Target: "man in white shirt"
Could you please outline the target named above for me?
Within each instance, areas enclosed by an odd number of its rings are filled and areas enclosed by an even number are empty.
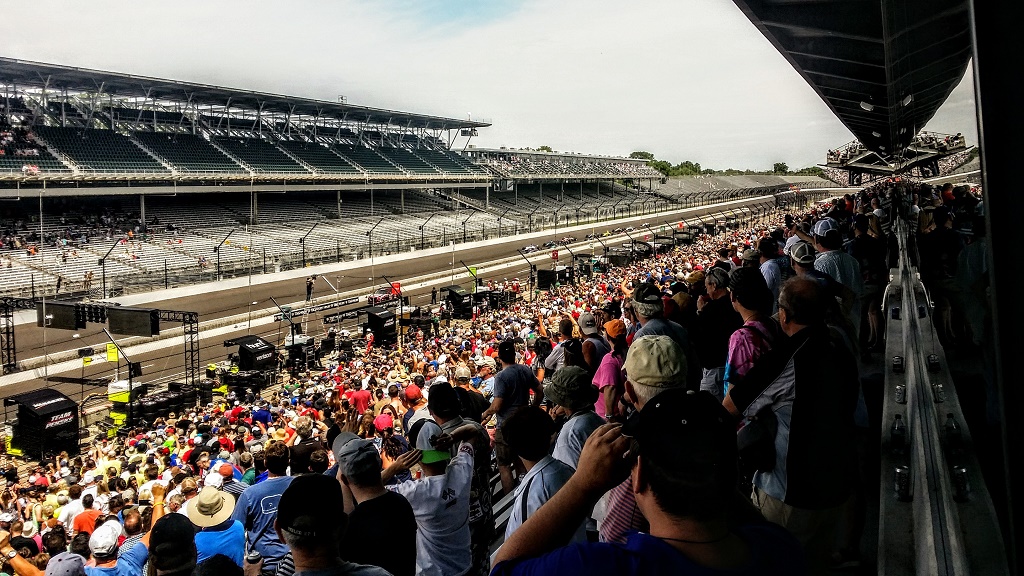
[[[406,497],[413,509],[417,524],[416,547],[416,568],[418,576],[461,576],[468,573],[472,567],[471,538],[469,526],[470,504],[470,492],[474,463],[474,449],[470,443],[464,442],[460,445],[454,458],[448,450],[436,450],[430,441],[443,433],[435,422],[427,420],[421,427],[416,440],[416,450],[422,452],[421,465],[424,477],[419,480],[411,480],[386,487]]]

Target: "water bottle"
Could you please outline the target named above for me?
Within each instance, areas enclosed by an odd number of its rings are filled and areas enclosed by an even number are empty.
[[[245,559],[246,563],[251,564],[257,564],[262,560],[262,556],[258,550],[252,549],[246,555]]]
[[[892,451],[897,454],[903,454],[906,449],[906,427],[901,414],[896,414],[891,429],[890,442]]]
[[[944,427],[946,446],[948,453],[951,458],[959,456],[962,448],[962,433],[953,413],[948,413]]]

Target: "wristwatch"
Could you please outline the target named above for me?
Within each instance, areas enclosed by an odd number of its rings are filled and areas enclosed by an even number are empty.
[[[12,559],[18,555],[17,549],[11,548],[7,551],[0,551],[3,555],[5,557],[9,560]]]

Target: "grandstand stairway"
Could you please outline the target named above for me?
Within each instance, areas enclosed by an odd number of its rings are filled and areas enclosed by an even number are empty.
[[[253,166],[242,160],[236,155],[227,149],[222,143],[217,141],[217,138],[211,137],[209,140],[209,144],[214,148],[241,166],[246,172],[255,173],[256,171]]]
[[[289,158],[309,172],[315,174],[322,174],[322,171],[304,160],[281,145],[283,142],[278,142],[274,148]]]
[[[136,138],[134,134],[128,134],[127,138],[141,150],[163,166],[167,170],[171,172],[176,172],[175,167],[149,149]]]
[[[407,173],[404,169],[394,162],[372,149],[358,145],[337,144],[331,149],[347,161],[361,168],[368,173],[403,175]]]
[[[321,174],[362,174],[361,170],[333,150],[317,142],[308,142],[296,140],[283,140],[278,143],[278,147],[292,158],[302,161],[303,164]]]
[[[45,152],[51,156],[69,171],[74,172],[80,171],[79,167],[71,158],[61,151],[53,146],[44,138],[34,131],[33,138],[37,143],[45,148]],[[46,158],[43,156],[31,157],[32,163],[39,166],[42,171],[47,169],[43,167],[51,164],[45,160],[42,164],[36,160]]]

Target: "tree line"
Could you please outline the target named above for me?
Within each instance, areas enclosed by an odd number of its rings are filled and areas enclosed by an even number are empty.
[[[636,151],[631,153],[629,157],[635,159],[642,159],[647,161],[647,165],[657,170],[666,176],[717,175],[727,176],[734,175],[761,175],[765,174],[786,175],[824,176],[823,170],[819,167],[815,166],[806,167],[796,171],[791,171],[785,162],[775,162],[771,170],[754,170],[746,169],[742,170],[730,168],[722,170],[717,170],[709,168],[703,168],[699,163],[684,161],[674,165],[667,161],[656,159],[652,153],[644,151]]]

